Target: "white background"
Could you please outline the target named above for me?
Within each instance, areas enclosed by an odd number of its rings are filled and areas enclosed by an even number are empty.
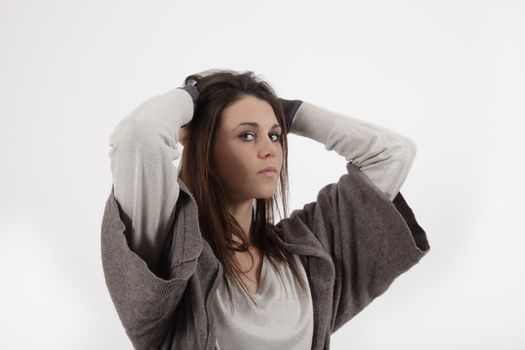
[[[133,349],[119,320],[105,284],[100,255],[100,227],[104,206],[111,189],[108,137],[117,123],[146,98],[181,85],[187,75],[211,68],[250,70],[268,80],[281,97],[306,101],[385,126],[416,141],[419,153],[401,190],[427,234],[432,251],[393,283],[392,287],[331,337],[332,349],[525,349],[525,261],[523,257],[525,180],[523,128],[525,85],[525,2],[521,1],[301,1],[93,1],[0,1],[0,277],[0,349]],[[290,135],[290,212],[315,198],[320,187],[337,180],[346,171],[344,159],[315,141]]]

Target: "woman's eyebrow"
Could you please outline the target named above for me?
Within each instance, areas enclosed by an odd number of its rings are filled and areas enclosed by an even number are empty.
[[[235,127],[232,131],[243,125],[247,125],[251,126],[255,128],[259,128],[260,127],[258,123],[254,122],[242,122],[244,123],[240,123],[237,127]],[[271,130],[276,129],[274,128],[278,128],[281,126],[278,124],[274,124],[271,128]]]

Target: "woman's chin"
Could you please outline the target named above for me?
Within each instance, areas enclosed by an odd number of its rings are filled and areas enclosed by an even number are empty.
[[[272,199],[275,194],[275,191],[273,192],[261,194],[260,195],[255,197],[257,199]]]

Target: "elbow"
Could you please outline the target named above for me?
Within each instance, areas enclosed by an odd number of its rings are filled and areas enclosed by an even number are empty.
[[[391,201],[395,198],[399,191],[402,185],[405,181],[407,176],[410,171],[416,155],[417,149],[415,142],[407,138],[402,138],[397,147],[397,151],[393,157],[393,174],[396,175],[392,177],[393,181],[392,183],[392,187],[387,193]]]
[[[402,147],[405,160],[410,164],[414,162],[417,152],[417,146],[415,142],[411,139],[405,137],[403,140],[403,145]]]
[[[407,173],[411,167],[414,161],[417,152],[417,148],[416,144],[413,140],[403,137],[398,139],[393,143],[393,147],[389,148],[389,158],[394,162],[398,164],[398,168],[405,173]]]
[[[415,159],[417,151],[417,146],[414,141],[410,139],[405,137],[401,141],[399,149],[398,159],[400,163],[404,173],[407,174],[411,168]]]

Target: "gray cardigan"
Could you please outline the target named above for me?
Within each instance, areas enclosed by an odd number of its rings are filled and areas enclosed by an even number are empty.
[[[385,292],[396,278],[416,264],[430,249],[425,232],[418,224],[411,209],[399,192],[391,202],[353,162],[346,162],[347,173],[341,176],[337,183],[328,184],[320,190],[316,200],[293,212],[274,227],[290,252],[299,255],[306,271],[311,289],[314,313],[314,327],[312,349],[329,349],[330,335],[355,316],[376,298]],[[121,321],[134,347],[138,349],[213,349],[215,345],[213,305],[223,269],[208,243],[202,238],[199,228],[196,202],[186,185],[178,178],[181,193],[176,206],[174,223],[160,259],[161,270],[158,275],[151,272],[144,261],[130,249],[128,244],[129,230],[122,219],[122,211],[112,189],[106,204],[101,229],[102,262],[107,286]],[[283,220],[288,221],[290,232],[286,237],[281,229]]]

